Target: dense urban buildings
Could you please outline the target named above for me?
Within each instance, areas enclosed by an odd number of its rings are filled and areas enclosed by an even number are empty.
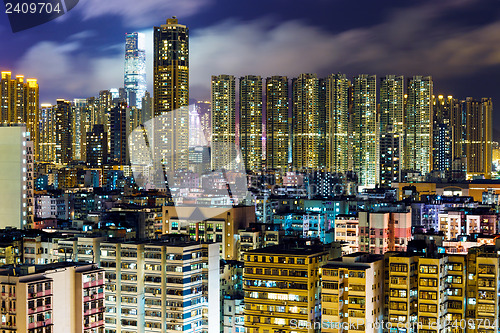
[[[0,94],[0,332],[50,333],[55,332],[109,333],[184,332],[215,333],[351,332],[410,333],[498,333],[500,308],[500,149],[494,139],[492,98],[436,95],[431,76],[359,75],[302,73],[291,79],[278,72],[263,79],[258,73],[223,74],[210,72],[211,100],[189,100],[189,28],[173,17],[153,31],[153,95],[145,91],[145,50],[140,32],[126,34],[124,87],[101,87],[89,98],[57,99],[55,104],[39,104],[38,81],[2,71]]]

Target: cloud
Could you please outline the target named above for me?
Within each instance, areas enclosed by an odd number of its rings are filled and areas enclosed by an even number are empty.
[[[100,90],[108,89],[114,87],[121,87],[123,83],[123,55],[95,57],[89,57],[81,52],[82,47],[78,42],[60,43],[48,41],[42,41],[31,47],[18,62],[16,72],[27,74],[38,79],[43,103],[54,103],[56,98],[84,98],[97,95]]]
[[[301,20],[289,21],[276,24],[267,19],[247,22],[231,20],[209,27],[192,32],[190,54],[190,75],[192,91],[202,93],[206,96],[209,88],[210,76],[216,74],[231,74],[237,76],[255,74],[264,76],[277,75],[287,75],[292,77],[304,72],[324,75],[334,72],[344,72],[348,74],[366,73],[377,74],[432,75],[437,79],[458,77],[500,64],[500,21],[477,27],[468,27],[442,23],[440,19],[443,12],[470,5],[474,0],[465,1],[443,1],[438,4],[430,3],[393,12],[384,23],[369,27],[352,29],[337,33],[332,33],[310,25]]]
[[[209,96],[211,75],[228,74],[239,76],[254,74],[263,76],[282,75],[293,77],[305,72],[323,76],[330,73],[341,72],[351,75],[362,73],[374,74],[431,75],[437,80],[458,78],[500,65],[500,21],[471,27],[461,26],[448,20],[446,25],[441,21],[442,13],[469,5],[477,0],[454,1],[444,0],[438,3],[434,2],[392,12],[384,22],[370,27],[357,28],[335,33],[319,28],[300,20],[294,20],[277,23],[269,18],[250,21],[230,20],[201,29],[191,30],[190,43],[190,76],[191,98],[205,98]],[[78,36],[73,36],[63,43],[43,41],[31,47],[19,61],[18,72],[39,78],[42,95],[52,98],[61,97],[66,98],[95,96],[99,90],[123,86],[123,44],[111,45],[111,49],[86,50],[84,40],[92,34],[85,32]],[[142,30],[146,37],[146,47],[148,91],[152,90],[152,50],[153,46],[152,29]]]
[[[97,34],[95,31],[91,30],[86,30],[79,32],[72,35],[68,37],[68,39],[77,40],[81,40],[93,37],[97,35]]]
[[[84,19],[90,19],[108,15],[116,15],[122,17],[125,25],[133,27],[142,27],[147,26],[156,21],[163,22],[166,17],[177,16],[187,17],[197,13],[210,3],[212,0],[138,0],[87,0],[80,3],[76,8],[83,13]]]

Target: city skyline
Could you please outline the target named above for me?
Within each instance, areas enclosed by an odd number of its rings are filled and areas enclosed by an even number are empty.
[[[319,2],[308,4],[289,4],[280,12],[274,2],[266,15],[256,9],[248,10],[247,6],[204,1],[189,2],[191,6],[153,3],[141,5],[128,4],[127,10],[120,13],[110,8],[103,8],[92,13],[84,6],[78,6],[76,10],[65,15],[72,20],[61,20],[23,32],[20,39],[6,30],[6,17],[0,17],[0,32],[12,51],[0,58],[0,68],[38,78],[42,87],[41,102],[52,102],[58,98],[85,98],[95,93],[88,82],[100,85],[94,90],[102,90],[120,86],[123,79],[123,35],[131,31],[146,32],[146,54],[148,65],[148,91],[152,92],[152,26],[161,24],[167,16],[178,15],[192,30],[191,47],[191,96],[201,101],[209,98],[209,81],[211,75],[226,74],[241,76],[250,74],[265,77],[275,75],[296,76],[301,73],[316,72],[320,76],[341,72],[351,76],[361,73],[381,75],[431,75],[438,84],[435,89],[446,95],[480,98],[491,95],[494,103],[498,98],[497,90],[499,67],[495,29],[498,24],[498,1],[443,1],[438,4],[425,1],[417,4],[387,2],[380,6],[364,3],[365,11],[355,11],[352,4],[339,3],[337,10],[346,15],[333,21],[325,20],[330,4]],[[249,42],[256,43],[268,56],[265,61],[257,50],[251,59],[243,46]],[[216,45],[221,45],[221,58],[206,66],[215,51]],[[297,32],[297,47],[293,50],[287,41],[293,30]],[[44,66],[34,66],[35,54],[43,55]],[[134,9],[139,13],[149,14],[125,22],[121,19],[134,17]],[[235,46],[229,49],[225,47],[224,40],[231,41]],[[361,20],[349,20],[355,13],[360,16]],[[269,37],[257,41],[259,33]],[[105,30],[106,39],[97,37]],[[68,65],[74,68],[73,74],[67,71]],[[423,51],[432,47],[433,55]],[[368,41],[375,36],[378,44]],[[449,49],[451,45],[456,45],[453,52]],[[65,27],[63,34],[57,27]],[[278,20],[269,20],[274,14]],[[30,36],[32,30],[38,37]],[[429,36],[424,41],[421,35]],[[73,82],[69,86],[62,82]],[[469,85],[472,80],[478,84]]]

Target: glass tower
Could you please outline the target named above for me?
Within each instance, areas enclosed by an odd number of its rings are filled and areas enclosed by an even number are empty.
[[[140,33],[135,32],[126,34],[125,61],[125,66],[124,85],[127,92],[129,106],[134,106],[138,108],[142,108],[142,99],[146,91],[146,60],[144,44],[144,35]]]

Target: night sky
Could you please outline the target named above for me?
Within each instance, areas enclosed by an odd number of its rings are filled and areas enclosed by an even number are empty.
[[[10,70],[14,73],[39,78],[41,103],[54,103],[56,98],[84,98],[97,95],[99,90],[122,87],[123,83],[124,36],[126,32],[138,31],[147,33],[148,80],[151,91],[151,71],[152,27],[163,24],[167,18],[176,15],[180,23],[190,26],[190,49],[191,97],[197,99],[209,98],[210,74],[257,75],[286,75],[292,77],[304,72],[311,72],[323,76],[333,72],[342,72],[351,77],[356,74],[432,75],[434,79],[434,94],[454,95],[459,98],[471,97],[492,97],[495,110],[494,128],[500,133],[500,0],[359,0],[311,0],[305,1],[281,0],[81,0],[77,7],[61,18],[38,27],[15,34],[11,32],[6,14],[0,12],[0,70]]]

